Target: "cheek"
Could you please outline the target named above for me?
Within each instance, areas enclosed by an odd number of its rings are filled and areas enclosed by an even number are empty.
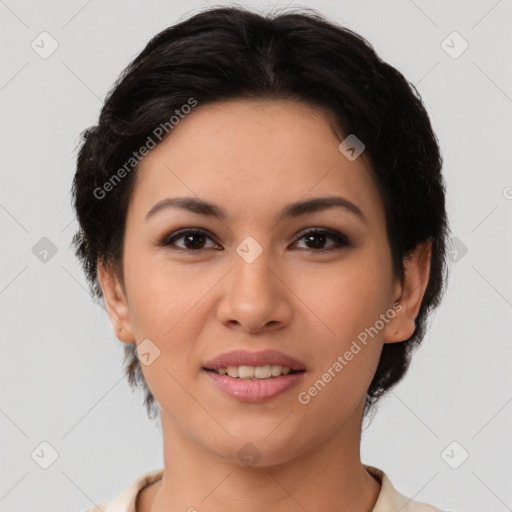
[[[207,314],[206,305],[201,299],[207,292],[208,288],[207,284],[198,282],[193,284],[179,271],[163,271],[157,267],[147,265],[132,282],[132,299],[130,307],[130,316],[135,336],[138,342],[149,338],[156,347],[157,357],[148,365],[140,364],[147,385],[157,401],[165,411],[169,411],[177,425],[184,418],[196,418],[197,422],[204,421],[204,411],[191,409],[190,385],[196,368],[199,373],[197,341],[203,328],[203,320]]]
[[[191,272],[184,266],[170,264],[163,258],[148,254],[138,256],[135,252],[125,259],[126,271],[126,283],[127,291],[129,298],[130,318],[137,340],[152,336],[156,339],[164,341],[171,337],[172,329],[183,321],[187,314],[200,300],[201,296],[206,293],[208,283],[203,279],[198,278],[197,271]]]
[[[311,410],[321,410],[338,404],[333,411],[333,421],[347,415],[363,399],[370,384],[377,366],[382,348],[384,323],[380,316],[386,312],[390,277],[387,267],[388,261],[384,258],[379,258],[377,252],[359,252],[359,257],[348,260],[337,269],[329,271],[325,276],[316,275],[315,283],[304,281],[301,292],[307,299],[307,303],[318,319],[315,323],[311,354],[312,365],[315,369],[305,388],[300,391],[305,392],[303,403],[311,404]]]
[[[148,386],[158,402],[163,403],[167,400],[175,401],[178,410],[181,396],[184,400],[183,407],[187,398],[178,384],[190,379],[190,369],[197,364],[196,343],[202,328],[201,319],[206,313],[204,309],[206,303],[201,300],[211,286],[208,279],[194,279],[177,266],[164,265],[147,257],[143,265],[136,266],[137,257],[127,262],[127,277],[126,284],[129,300],[129,316],[134,335],[138,344],[147,339],[151,341],[150,348],[156,356],[149,365],[141,364],[141,369]]]
[[[310,356],[314,370],[305,384],[299,391],[298,401],[307,412],[306,419],[322,417],[326,421],[322,431],[333,429],[344,421],[364,399],[376,369],[382,349],[382,323],[380,315],[385,312],[386,304],[385,300],[387,288],[383,280],[383,275],[376,268],[359,264],[347,269],[337,279],[330,278],[329,284],[325,281],[323,290],[312,292],[310,287],[308,294],[308,304],[321,320],[316,323],[311,342]]]
[[[360,251],[356,257],[352,257],[337,265],[323,271],[297,278],[296,292],[314,315],[309,315],[315,318],[315,331],[322,335],[317,339],[324,340],[326,344],[340,350],[366,328],[372,326],[388,306],[389,291],[391,281],[385,258],[381,258],[368,251],[364,253]]]

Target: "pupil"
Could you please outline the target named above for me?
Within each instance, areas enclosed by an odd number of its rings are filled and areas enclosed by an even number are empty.
[[[318,238],[316,239],[320,238],[321,239],[319,243],[314,243],[313,241],[313,246],[316,248],[321,247],[325,241],[325,235],[316,233],[318,234],[312,234],[308,236],[307,237],[307,242],[310,243],[313,239]]]
[[[202,245],[201,242],[204,242],[204,237],[202,234],[198,233],[194,233],[185,236],[185,245],[189,248],[198,249]],[[189,243],[190,241],[194,239],[194,238],[198,238],[202,240],[198,243],[200,244]]]

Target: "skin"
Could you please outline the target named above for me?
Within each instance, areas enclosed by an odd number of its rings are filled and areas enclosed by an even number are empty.
[[[160,349],[160,356],[142,369],[149,388],[160,405],[164,450],[164,477],[138,494],[137,512],[183,511],[193,507],[200,511],[287,511],[320,510],[369,511],[374,507],[381,484],[365,470],[360,459],[360,438],[364,401],[384,343],[400,342],[411,336],[429,275],[431,249],[428,243],[421,244],[406,261],[406,279],[401,283],[393,275],[382,200],[370,174],[365,153],[351,162],[338,149],[339,143],[324,112],[291,100],[267,101],[238,100],[195,107],[142,162],[127,214],[122,281],[109,266],[100,261],[98,273],[108,312],[119,339],[127,344],[149,339]],[[299,386],[262,404],[244,403],[219,392],[201,368],[208,359],[237,347],[249,350],[277,349],[301,361],[307,369]],[[306,406],[296,396],[313,385],[362,332],[397,303],[403,307]],[[365,221],[339,207],[276,222],[278,213],[290,202],[333,195],[341,196],[356,204],[364,213]],[[162,198],[196,196],[226,209],[229,217],[223,221],[176,208],[162,210],[146,221],[145,214]],[[314,227],[331,229],[346,235],[353,244],[322,254],[317,247],[337,247],[336,240],[327,237],[308,241],[301,232]],[[159,241],[182,228],[206,229],[213,237],[175,240],[176,248],[158,246]],[[260,256],[249,265],[235,249],[249,235],[264,249]],[[254,466],[245,466],[236,453],[250,441],[262,455]]]

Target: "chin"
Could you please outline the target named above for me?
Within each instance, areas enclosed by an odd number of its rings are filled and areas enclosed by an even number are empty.
[[[235,463],[242,467],[253,467],[262,468],[276,466],[284,464],[305,453],[310,447],[308,444],[314,445],[314,441],[309,443],[304,438],[304,432],[301,433],[300,444],[294,439],[273,432],[269,437],[268,433],[271,429],[263,432],[260,430],[251,435],[250,429],[243,435],[239,435],[229,439],[217,440],[210,440],[208,448],[218,456],[227,462]]]

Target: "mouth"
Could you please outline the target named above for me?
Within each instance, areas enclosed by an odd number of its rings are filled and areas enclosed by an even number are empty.
[[[202,369],[216,388],[225,394],[239,401],[258,403],[272,399],[288,391],[299,383],[307,369],[297,360],[278,351],[249,352],[240,350],[223,354],[204,364]]]

